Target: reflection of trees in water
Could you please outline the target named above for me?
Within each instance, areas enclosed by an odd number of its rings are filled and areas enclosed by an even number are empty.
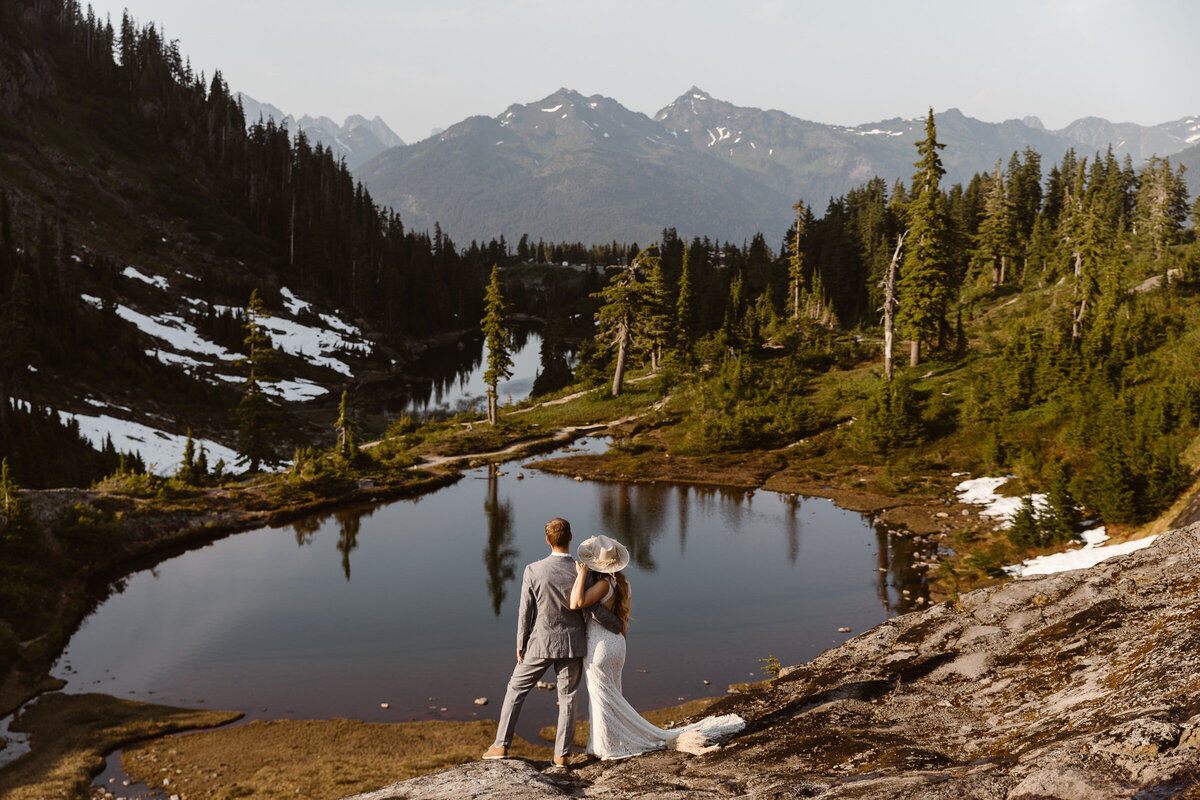
[[[339,529],[337,549],[341,556],[341,563],[347,582],[351,578],[350,553],[357,548],[357,537],[360,531],[363,517],[370,517],[374,513],[375,507],[363,507],[335,512],[332,516]],[[312,543],[315,535],[330,518],[330,514],[309,516],[296,520],[291,523],[298,546],[306,546]]]
[[[689,487],[680,485],[677,489],[677,502],[679,526],[680,550],[681,555],[685,554],[689,520]]]
[[[500,615],[503,602],[507,595],[506,584],[515,578],[516,552],[511,546],[513,538],[511,504],[507,501],[502,504],[498,499],[498,482],[496,465],[490,465],[484,509],[488,527],[488,542],[484,554],[488,588],[495,616]]]
[[[339,536],[337,547],[342,557],[342,565],[346,580],[349,581],[351,576],[349,555],[357,546],[357,536],[361,527],[361,519],[365,515],[361,512],[341,512],[334,515],[339,527]]]
[[[666,519],[666,500],[670,487],[645,484],[614,483],[601,485],[599,507],[601,520],[606,529],[602,531],[577,532],[577,536],[581,541],[595,534],[604,533],[628,546],[632,561],[646,571],[654,571],[656,567],[652,553],[652,543],[661,536]]]
[[[567,359],[568,350],[562,336],[564,322],[560,312],[553,310],[548,315],[542,334],[540,353],[540,368],[532,384],[531,395],[535,397],[555,391],[568,385],[572,379],[572,372]]]
[[[326,517],[322,516],[312,516],[299,519],[290,524],[295,534],[296,540],[298,546],[305,546],[311,543],[316,532],[323,524]]]
[[[745,515],[750,512],[755,491],[724,487],[676,486],[676,515],[678,519],[681,555],[685,553],[691,512],[692,494],[701,508],[711,514],[715,508],[728,530],[742,529]],[[796,564],[803,532],[803,525],[800,515],[802,499],[800,495],[778,494],[785,513],[783,517],[784,530],[787,540],[787,556],[789,563]]]
[[[697,503],[703,515],[711,519],[719,519],[726,529],[731,531],[743,529],[743,518],[749,510],[754,491],[727,487],[696,486],[692,488]]]
[[[927,602],[929,596],[928,583],[924,571],[914,567],[914,563],[922,558],[931,556],[937,549],[936,543],[888,527],[878,520],[873,520],[877,549],[878,577],[877,592],[886,613],[905,613],[923,605],[916,603],[919,597]],[[895,590],[895,601],[889,588]]]
[[[468,386],[471,375],[483,362],[483,343],[481,338],[472,337],[456,342],[452,349],[447,349],[433,374],[431,395],[422,406],[437,406],[445,404],[445,397],[455,389],[463,390]]]
[[[406,369],[411,374],[429,379],[428,389],[422,384],[416,384],[410,390],[411,396],[405,404],[414,411],[427,411],[443,406],[452,406],[448,399],[457,394],[464,394],[470,387],[472,375],[480,370],[484,357],[484,345],[482,336],[476,333],[453,342],[429,348]],[[529,339],[537,333],[534,327],[527,325],[518,325],[513,328],[511,352],[518,353],[528,345]],[[479,397],[463,397],[454,406],[463,406],[458,410],[468,410]]]
[[[787,538],[787,556],[790,564],[795,564],[797,560],[801,538],[803,531],[803,525],[800,515],[802,500],[801,496],[796,494],[781,495],[782,505],[786,512],[783,522],[785,534]]]

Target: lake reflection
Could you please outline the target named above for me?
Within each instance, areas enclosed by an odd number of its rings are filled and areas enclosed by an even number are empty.
[[[418,415],[437,411],[452,412],[482,409],[487,387],[483,377],[486,369],[483,342],[481,335],[468,335],[456,341],[429,347],[405,368],[413,376],[427,376],[427,380],[413,380],[383,404],[390,413],[405,411]],[[512,377],[498,382],[497,394],[501,404],[519,402],[529,397],[540,376],[557,376],[557,383],[540,386],[539,393],[554,391],[570,379],[570,368],[574,361],[574,348],[568,345],[557,334],[525,324],[513,327],[511,344]]]
[[[633,559],[627,573],[634,595],[624,690],[635,707],[650,708],[723,692],[727,684],[761,678],[761,660],[772,652],[785,664],[804,661],[848,637],[836,628],[849,625],[857,634],[898,611],[925,594],[920,573],[909,568],[913,544],[823,500],[767,493],[664,485],[580,482],[511,465],[470,471],[457,484],[420,498],[311,518],[289,526],[234,535],[127,577],[124,586],[83,623],[54,670],[75,691],[97,690],[162,702],[244,710],[252,718],[355,718],[369,720],[495,717],[513,661],[520,576],[525,563],[545,556],[544,522],[557,515],[571,520],[577,542],[604,532],[626,543]],[[518,732],[527,737],[555,719],[552,693],[536,693],[526,705]],[[481,695],[492,700],[483,710],[472,704]]]

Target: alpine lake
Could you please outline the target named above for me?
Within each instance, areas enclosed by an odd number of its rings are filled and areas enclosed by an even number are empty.
[[[339,511],[223,538],[117,579],[108,597],[85,619],[52,670],[73,693],[95,692],[171,705],[243,711],[246,720],[348,718],[374,722],[495,719],[514,660],[521,575],[525,564],[548,554],[543,525],[557,515],[571,521],[575,545],[591,535],[604,533],[628,545],[632,609],[623,691],[636,708],[651,709],[724,693],[731,684],[763,680],[769,663],[798,664],[891,616],[917,607],[928,598],[923,573],[911,566],[933,548],[824,499],[766,492],[648,483],[600,483],[543,473],[514,462],[495,470],[473,469],[452,485],[420,497]],[[409,408],[470,406],[483,390],[477,342],[449,349],[461,362]],[[529,331],[515,354],[516,376],[499,394],[524,397],[538,368],[539,335]],[[530,741],[555,720],[554,692],[535,692],[524,705],[517,733]],[[571,444],[564,452],[602,452],[608,441],[591,437]],[[586,717],[586,692],[580,692],[581,719]]]

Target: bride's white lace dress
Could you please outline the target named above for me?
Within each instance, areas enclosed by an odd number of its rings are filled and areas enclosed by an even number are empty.
[[[740,716],[733,715],[710,717],[687,726],[669,730],[658,728],[639,715],[623,696],[621,679],[626,653],[626,639],[621,634],[611,632],[590,618],[586,626],[587,650],[584,665],[589,697],[590,736],[586,752],[602,759],[617,759],[661,749],[675,749],[698,754],[715,748],[714,740],[742,729],[746,723]]]

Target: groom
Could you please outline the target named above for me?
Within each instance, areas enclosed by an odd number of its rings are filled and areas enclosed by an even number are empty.
[[[576,578],[576,569],[569,551],[572,536],[569,521],[557,517],[545,525],[546,540],[551,549],[550,556],[526,566],[523,574],[517,636],[517,663],[508,684],[494,745],[483,755],[483,759],[500,759],[508,757],[516,722],[525,698],[548,668],[553,667],[556,673],[559,711],[553,763],[565,768],[575,732],[576,699],[586,647],[584,616],[569,608],[570,593]]]

